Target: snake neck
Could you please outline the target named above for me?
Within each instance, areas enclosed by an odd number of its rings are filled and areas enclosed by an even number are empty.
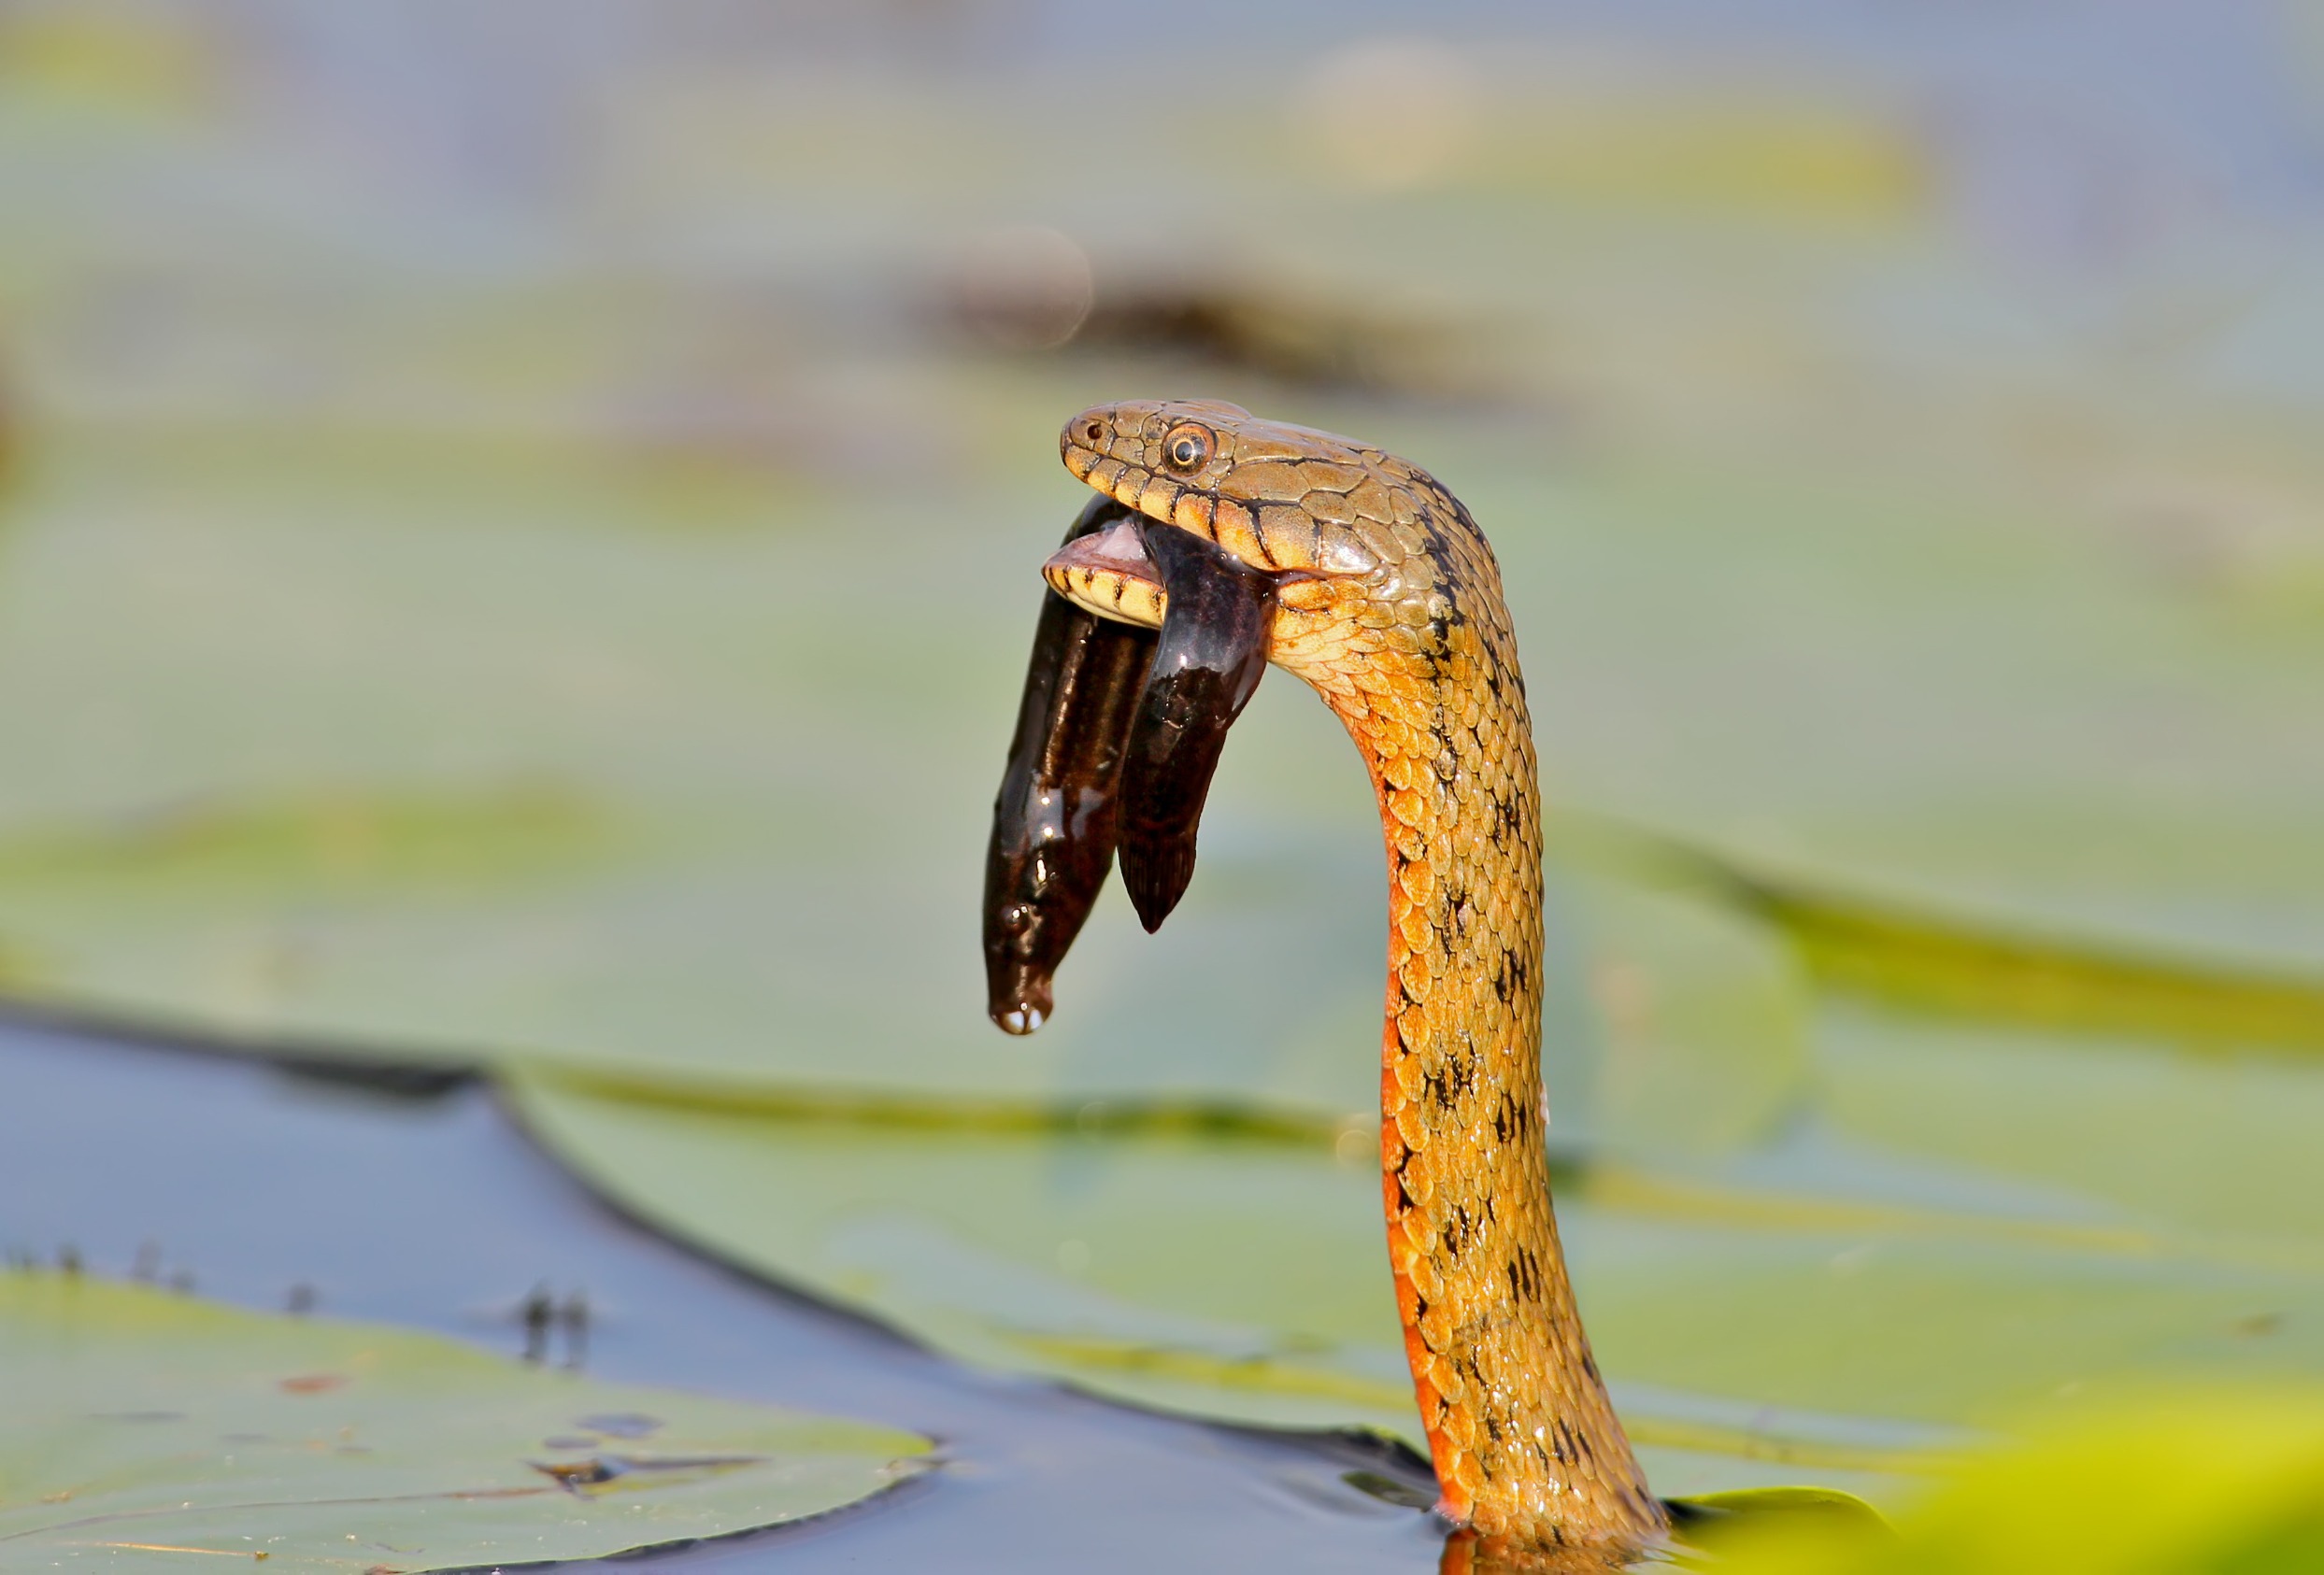
[[[1293,616],[1276,656],[1320,691],[1362,751],[1378,796],[1387,850],[1390,917],[1382,1070],[1381,1163],[1388,1246],[1407,1354],[1447,1516],[1495,1540],[1534,1546],[1652,1542],[1667,1525],[1614,1412],[1578,1316],[1551,1209],[1540,1067],[1543,941],[1540,803],[1530,722],[1498,577],[1480,535],[1468,563],[1447,554],[1437,586],[1383,619],[1345,604],[1351,589],[1322,585],[1286,596]]]

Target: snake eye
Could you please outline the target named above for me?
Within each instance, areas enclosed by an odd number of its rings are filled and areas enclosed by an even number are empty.
[[[1191,473],[1198,469],[1210,459],[1213,449],[1212,434],[1205,428],[1195,423],[1182,423],[1164,434],[1162,447],[1164,462],[1172,469],[1183,473]]]

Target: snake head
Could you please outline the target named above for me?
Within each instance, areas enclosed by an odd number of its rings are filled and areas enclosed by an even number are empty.
[[[1313,429],[1261,419],[1225,401],[1126,402],[1087,409],[1064,424],[1060,454],[1068,472],[1144,519],[1170,525],[1212,544],[1249,568],[1290,581],[1377,576],[1420,547],[1417,512],[1409,496],[1399,499],[1398,462],[1376,449]],[[1097,613],[1159,627],[1160,620],[1094,606]],[[1050,574],[1051,585],[1075,596]]]
[[[1119,791],[1119,841],[1123,881],[1146,929],[1156,929],[1181,898],[1193,871],[1199,816],[1228,731],[1253,693],[1275,647],[1280,591],[1288,582],[1373,571],[1377,561],[1361,544],[1331,533],[1305,502],[1317,484],[1352,488],[1368,477],[1359,462],[1331,469],[1343,439],[1256,419],[1238,406],[1212,400],[1119,404],[1083,411],[1062,429],[1060,452],[1068,470],[1127,512],[1105,529],[1069,541],[1043,568],[1055,591],[1099,617],[1160,630],[1155,655],[1132,717]]]
[[[1156,929],[1184,894],[1194,866],[1198,821],[1226,736],[1272,660],[1316,682],[1326,677],[1309,658],[1348,648],[1349,591],[1370,605],[1394,591],[1415,543],[1393,534],[1401,515],[1387,456],[1323,433],[1259,419],[1222,401],[1133,402],[1088,409],[1064,425],[1060,448],[1067,469],[1097,491],[1043,571],[1048,586],[988,855],[984,921],[991,1016],[1008,1032],[1033,1032],[1051,1011],[1051,979],[1119,854],[1124,884],[1146,929]]]

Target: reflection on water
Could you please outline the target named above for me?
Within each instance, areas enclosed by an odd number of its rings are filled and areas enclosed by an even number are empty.
[[[1440,1575],[1611,1575],[1621,1570],[1638,1568],[1642,1560],[1655,1556],[1613,1548],[1545,1546],[1484,1536],[1465,1527],[1448,1535],[1438,1567]]]

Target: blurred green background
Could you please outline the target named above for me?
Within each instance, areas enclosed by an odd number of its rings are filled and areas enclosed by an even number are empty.
[[[983,1020],[976,913],[984,836],[1048,551],[1083,498],[1052,457],[1062,419],[1098,399],[1200,393],[1367,438],[1431,468],[1484,522],[1507,572],[1551,804],[1549,1097],[1566,1230],[1601,1354],[1663,1491],[1812,1478],[1885,1494],[2014,1417],[2122,1384],[2324,1373],[2324,7],[2058,0],[2004,8],[1822,2],[1073,8],[1036,3],[19,1],[0,6],[0,355],[9,434],[0,543],[0,985],[19,1004],[311,1052],[491,1066],[532,1130],[596,1186],[672,1231],[879,1314],[956,1354],[1201,1414],[1415,1431],[1367,1174],[1383,917],[1376,828],[1361,772],[1322,708],[1278,674],[1234,734],[1184,908],[1151,940],[1109,893],[1063,973],[1053,1026],[1009,1041]]]

